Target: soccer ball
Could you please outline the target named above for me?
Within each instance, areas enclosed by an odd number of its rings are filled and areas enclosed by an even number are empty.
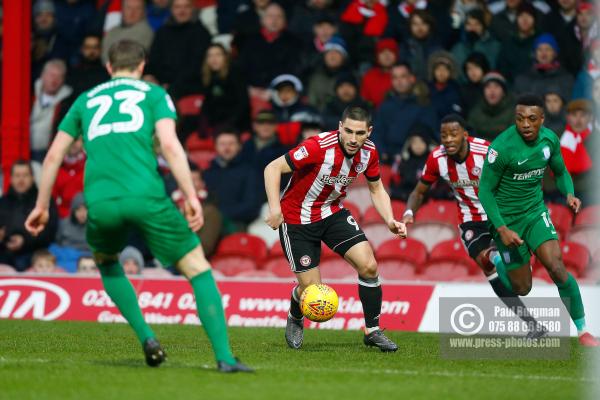
[[[310,320],[316,322],[323,322],[329,320],[336,314],[338,307],[338,296],[334,289],[327,285],[323,284],[312,284],[305,289],[302,294],[300,300],[300,305],[303,315]]]

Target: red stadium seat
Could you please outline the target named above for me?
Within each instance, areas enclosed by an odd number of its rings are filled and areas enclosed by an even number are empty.
[[[346,201],[349,201],[355,204],[361,211],[364,215],[365,210],[371,205],[371,201],[370,192],[368,187],[356,186],[350,186],[347,192]]]
[[[285,253],[283,247],[282,247],[280,242],[279,241],[274,243],[273,244],[269,250],[268,254],[268,258],[271,259],[272,258],[285,257]]]
[[[209,150],[200,150],[188,152],[188,156],[189,160],[198,166],[202,170],[207,169],[212,161],[216,156],[216,152]]]
[[[273,272],[265,270],[247,270],[239,272],[235,276],[235,277],[252,278],[275,278],[277,277]]]
[[[321,261],[329,259],[337,259],[341,258],[341,256],[324,244],[322,244],[321,249]]]
[[[294,277],[294,274],[290,267],[288,261],[284,256],[270,259],[263,264],[261,269],[270,272],[276,276],[284,278]]]
[[[360,223],[362,218],[361,217],[361,212],[359,207],[355,204],[349,201],[344,201],[342,204],[344,208],[348,210],[357,222],[358,223]]]
[[[402,239],[396,238],[384,242],[377,248],[376,255],[379,263],[390,260],[401,261],[407,262],[413,265],[416,269],[425,263],[427,259],[427,250],[424,244],[417,240],[409,237],[410,238]]]
[[[448,265],[456,265],[458,270],[464,267],[468,273],[473,274],[481,273],[479,267],[474,260],[470,258],[462,243],[459,239],[443,241],[435,246],[430,253],[429,260],[424,264],[423,271],[424,271],[437,265],[444,265],[444,268],[434,268],[434,270],[448,270]]]
[[[573,223],[573,214],[571,210],[567,207],[563,205],[554,203],[547,204],[551,220],[553,224],[557,230],[560,240],[565,240],[570,230]]]
[[[427,203],[418,209],[415,219],[415,223],[428,223],[426,222],[445,223],[454,227],[460,223],[458,219],[456,202],[449,200],[435,200]]]
[[[563,242],[561,246],[562,253],[563,257],[563,261],[565,265],[568,269],[573,270],[577,272],[576,277],[584,274],[587,268],[590,263],[590,254],[587,248],[579,243],[573,242]]]
[[[200,115],[204,99],[204,96],[199,94],[194,94],[192,95],[185,96],[179,99],[176,106],[179,116],[196,116]]]
[[[235,276],[244,271],[257,270],[255,261],[249,258],[241,256],[229,255],[224,255],[222,256],[216,255],[212,257],[211,262],[212,267],[226,276]]]
[[[600,228],[600,204],[595,206],[589,206],[582,209],[577,215],[575,221],[575,226],[579,227],[583,226]]]
[[[375,207],[371,205],[364,211],[363,216],[361,220],[361,224],[364,226],[365,225],[376,224],[380,224],[383,222],[379,214],[375,208]]]
[[[380,167],[380,174],[382,182],[386,189],[389,189],[392,174],[392,170],[391,166],[383,164],[381,164]]]
[[[250,234],[242,233],[234,233],[223,238],[219,244],[216,251],[215,256],[232,256],[245,257],[253,260],[258,263],[259,263],[266,259],[268,253],[266,244],[264,242],[261,238]]]
[[[600,229],[599,227],[583,225],[575,225],[571,230],[568,237],[568,242],[575,242],[580,244],[586,247],[590,254],[595,254],[600,251]]]
[[[427,265],[422,274],[417,277],[424,280],[439,281],[460,281],[469,278],[469,268],[467,265],[453,261],[443,261],[435,261]]]
[[[320,271],[322,280],[335,279],[356,279],[357,275],[356,271],[352,267],[348,262],[341,258],[334,259],[330,258],[331,259],[322,260],[320,266]]]
[[[437,244],[457,237],[457,226],[459,222],[456,212],[456,204],[452,201],[433,201],[426,204],[417,211],[414,224],[408,228],[409,236],[419,240],[431,251]]]
[[[215,152],[214,144],[214,140],[211,138],[200,138],[197,133],[193,133],[188,136],[185,143],[185,147],[188,152],[199,151],[201,150]]]
[[[380,276],[384,281],[389,280],[413,280],[417,279],[417,270],[414,264],[400,259],[398,260],[388,259],[390,260],[378,261],[378,269]]]
[[[363,225],[362,229],[373,248],[377,248],[384,242],[398,237],[389,231],[388,226],[381,222],[377,224],[373,224]]]

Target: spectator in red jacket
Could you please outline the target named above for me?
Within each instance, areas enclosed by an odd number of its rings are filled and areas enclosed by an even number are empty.
[[[370,63],[376,39],[382,35],[388,22],[388,16],[386,8],[377,0],[352,0],[345,10],[342,13],[340,19],[341,21],[340,32],[346,41],[350,46],[349,51],[352,60],[358,65],[362,63]]]
[[[398,46],[394,39],[386,38],[378,41],[376,45],[376,65],[367,71],[363,77],[360,92],[363,99],[373,104],[374,107],[378,107],[383,101],[386,94],[391,88],[391,75],[390,71],[392,66],[395,65],[399,58],[399,53]]]
[[[83,191],[83,185],[84,169],[86,157],[83,151],[81,138],[73,143],[62,164],[59,170],[53,192],[53,196],[56,200],[59,216],[61,219],[70,215],[71,207],[71,202],[76,194]]]

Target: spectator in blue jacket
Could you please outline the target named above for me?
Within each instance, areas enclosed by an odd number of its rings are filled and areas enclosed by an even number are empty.
[[[256,180],[256,174],[252,168],[243,162],[240,155],[241,149],[240,138],[234,130],[225,128],[216,134],[215,147],[217,156],[205,172],[204,177],[208,190],[216,195],[219,209],[223,215],[224,232],[225,234],[244,230],[246,225],[258,216],[260,206],[258,184]]]
[[[379,150],[382,162],[391,164],[395,154],[400,154],[409,133],[409,129],[418,122],[430,127],[436,133],[437,119],[435,111],[431,106],[426,84],[417,81],[409,65],[404,62],[393,67],[391,71],[392,77],[392,88],[387,98],[381,105],[376,115],[372,137]]]
[[[432,105],[436,112],[437,117],[440,119],[451,113],[463,114],[463,108],[461,96],[460,87],[457,81],[457,67],[451,54],[445,51],[437,51],[430,56],[429,61],[429,92]]]

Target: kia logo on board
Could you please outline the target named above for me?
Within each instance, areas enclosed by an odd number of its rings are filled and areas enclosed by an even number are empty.
[[[69,294],[62,288],[52,283],[43,281],[26,279],[5,279],[0,281],[0,319],[4,318],[19,319],[35,319],[48,321],[57,319],[69,308],[71,300]]]

